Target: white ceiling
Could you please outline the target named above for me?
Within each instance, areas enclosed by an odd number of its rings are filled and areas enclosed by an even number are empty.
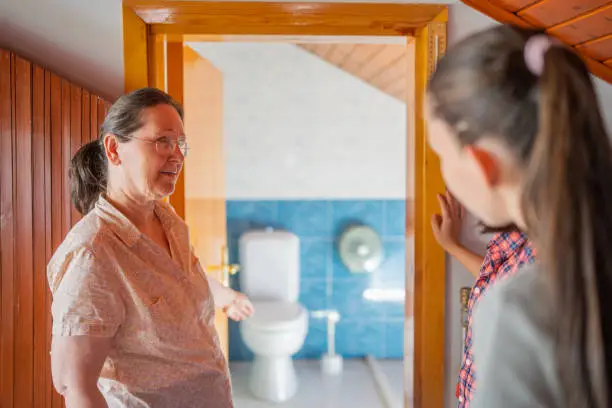
[[[117,0],[0,0],[0,46],[6,46],[27,58],[47,67],[57,73],[105,97],[114,98],[123,92],[123,67],[121,1]]]

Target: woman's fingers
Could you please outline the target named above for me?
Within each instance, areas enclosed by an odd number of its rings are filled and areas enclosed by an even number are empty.
[[[434,233],[433,234],[437,236],[441,229],[442,220],[442,216],[438,214],[433,214],[431,220],[432,229]]]
[[[251,316],[254,312],[254,308],[252,304],[248,299],[244,304],[244,312],[245,312],[247,316]]]
[[[448,220],[450,217],[450,208],[445,195],[439,194],[438,196],[438,200],[440,205],[441,211],[442,221]]]
[[[232,305],[228,308],[227,313],[228,317],[236,321],[241,321],[251,316],[254,312],[254,306],[246,296],[242,294],[238,294]]]
[[[232,319],[232,320],[239,321],[244,319],[245,317],[240,311],[237,307],[234,306],[228,310],[228,317]]]
[[[447,200],[451,208],[451,211],[455,219],[462,219],[463,215],[463,207],[455,197],[448,191],[446,192]]]

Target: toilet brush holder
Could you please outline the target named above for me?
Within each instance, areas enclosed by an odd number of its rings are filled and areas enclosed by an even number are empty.
[[[343,365],[343,361],[342,356],[336,354],[330,355],[332,354],[326,354],[322,356],[321,362],[321,366],[322,372],[326,375],[334,376],[342,373]]]
[[[326,375],[338,375],[342,372],[343,366],[343,360],[341,355],[336,354],[335,349],[335,329],[336,323],[340,320],[340,316],[338,312],[334,310],[324,310],[326,311],[313,312],[313,316],[327,318],[327,338],[328,348],[327,353],[322,356],[321,361],[321,370]]]

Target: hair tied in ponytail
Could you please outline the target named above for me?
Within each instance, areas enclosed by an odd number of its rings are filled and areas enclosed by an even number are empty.
[[[544,57],[549,49],[554,46],[560,46],[563,44],[558,40],[545,34],[537,34],[527,40],[524,50],[524,56],[525,62],[529,70],[536,76],[541,76],[544,69]]]
[[[100,139],[97,139],[82,146],[72,158],[69,172],[71,188],[71,195],[72,201],[75,207],[80,213],[85,214],[92,210],[99,197],[100,193],[105,192],[107,185],[107,167],[105,151]]]

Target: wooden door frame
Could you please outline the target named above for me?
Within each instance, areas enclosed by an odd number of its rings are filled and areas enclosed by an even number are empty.
[[[407,207],[406,236],[414,235],[414,288],[412,293],[407,282],[406,316],[414,315],[414,408],[440,408],[444,407],[445,329],[445,255],[431,234],[430,217],[438,211],[437,194],[445,191],[436,155],[428,147],[423,105],[427,81],[445,48],[448,7],[443,5],[403,4],[280,2],[225,2],[141,0],[123,0],[123,23],[125,88],[126,92],[145,86],[153,86],[166,90],[182,104],[182,48],[185,42],[196,40],[199,35],[210,41],[210,36],[237,35],[255,35],[402,36],[415,43],[415,66],[409,73],[413,91],[408,96],[408,159],[412,158],[414,165],[414,208]],[[184,184],[180,182],[171,200],[180,215],[184,215],[185,201]]]

